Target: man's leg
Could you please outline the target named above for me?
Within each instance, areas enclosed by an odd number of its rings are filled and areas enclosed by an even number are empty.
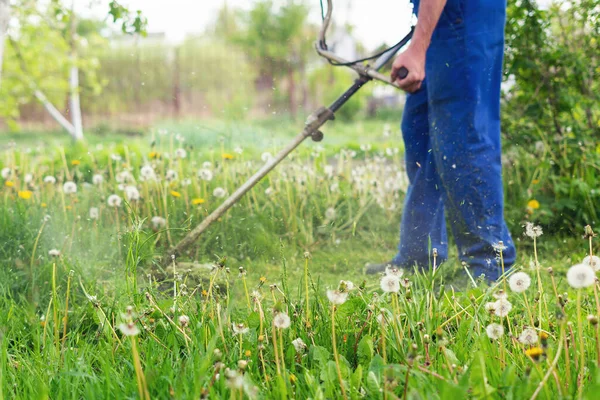
[[[394,264],[410,268],[416,264],[422,268],[427,268],[431,259],[431,249],[436,248],[438,252],[438,263],[447,258],[447,237],[441,188],[431,148],[429,132],[427,91],[423,89],[413,95],[408,95],[403,114],[402,130],[405,147],[405,158],[409,184],[405,200],[401,224],[399,251],[397,255],[393,260]],[[427,85],[426,81],[423,86]]]
[[[504,221],[500,134],[500,88],[503,53],[505,6],[500,2],[472,0],[449,0],[434,34],[428,53],[426,71],[428,86],[430,136],[432,140],[433,153],[444,191],[444,201],[459,250],[459,257],[468,264],[476,276],[483,274],[490,280],[498,279],[500,268],[493,246],[502,240],[506,248],[503,253],[506,266],[513,265],[516,255],[514,245]]]

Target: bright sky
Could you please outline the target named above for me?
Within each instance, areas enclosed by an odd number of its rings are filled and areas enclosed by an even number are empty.
[[[412,7],[408,0],[333,0],[334,10],[334,20],[338,23],[349,23],[354,26],[356,37],[371,49],[385,42],[389,44],[398,40],[405,35],[410,26],[411,14]],[[164,32],[170,40],[178,41],[190,33],[201,33],[214,19],[217,12],[226,1],[230,7],[250,8],[255,0],[121,0],[121,3],[134,10],[140,9],[147,18],[149,23],[148,28],[150,32]],[[94,5],[90,8],[90,0],[75,0],[77,8],[82,13],[100,15],[108,9],[109,0],[92,0]],[[320,13],[319,0],[305,0],[312,7],[310,19],[316,23],[320,22]]]

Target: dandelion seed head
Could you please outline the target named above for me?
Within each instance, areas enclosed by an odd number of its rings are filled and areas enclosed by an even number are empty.
[[[333,207],[329,207],[326,211],[325,214],[325,218],[330,221],[334,220],[336,216],[336,211]]]
[[[56,249],[52,249],[48,251],[49,256],[55,257],[59,257],[61,253],[60,254],[60,250]]]
[[[44,177],[43,182],[49,184],[55,184],[56,182],[56,178],[53,176],[52,176],[49,175]]]
[[[274,326],[279,329],[286,329],[290,327],[291,323],[290,317],[289,317],[287,313],[283,312],[278,312],[274,317],[273,322]]]
[[[213,175],[212,171],[208,168],[203,168],[199,170],[198,175],[199,178],[205,181],[210,181],[213,179]]]
[[[140,332],[139,328],[132,322],[127,322],[129,323],[121,323],[118,327],[121,332],[126,336],[137,336]]]
[[[518,340],[523,344],[528,345],[532,345],[538,342],[539,338],[537,333],[534,329],[530,328],[527,328],[523,330],[523,331],[519,336]]]
[[[266,163],[271,161],[273,158],[272,154],[269,152],[263,152],[261,156],[261,160]]]
[[[402,277],[404,272],[403,269],[396,267],[392,265],[387,265],[385,269],[385,275],[388,275],[397,277],[398,279]]]
[[[188,326],[190,321],[190,320],[189,316],[185,315],[180,315],[178,319],[180,325],[184,328]]]
[[[178,179],[178,172],[172,169],[168,169],[170,170],[167,170],[165,177],[166,180],[170,182],[174,181]]]
[[[103,175],[99,174],[94,174],[92,178],[92,183],[95,185],[101,185],[104,180],[104,179]]]
[[[298,336],[298,338],[292,341],[292,343],[297,353],[304,353],[307,347],[306,343],[300,338]]]
[[[151,223],[154,229],[160,229],[166,227],[166,219],[160,216],[155,216],[151,218]]]
[[[227,195],[227,191],[223,188],[222,187],[218,187],[214,189],[213,194],[214,196],[218,198],[222,198],[226,196]]]
[[[182,159],[186,158],[187,154],[186,150],[182,148],[177,148],[175,152],[176,157]]]
[[[535,225],[531,222],[527,222],[525,226],[525,235],[531,238],[536,238],[542,235],[543,231],[541,227]]]
[[[490,323],[486,328],[486,333],[489,338],[493,340],[498,340],[504,333],[504,328],[502,325],[495,323]]]
[[[344,303],[347,299],[348,297],[348,293],[346,292],[341,292],[338,290],[328,290],[327,292],[327,296],[330,302],[335,305],[340,305]]]
[[[508,300],[504,299],[498,299],[497,301],[493,303],[494,314],[499,317],[505,317],[509,314],[512,309],[512,305]]]
[[[381,279],[380,284],[380,286],[383,291],[387,293],[396,293],[399,291],[400,287],[400,278],[394,275],[386,275]]]
[[[249,328],[243,323],[235,323],[233,324],[232,325],[232,329],[235,335],[242,335],[247,333],[249,332]]]
[[[594,270],[590,266],[583,264],[576,264],[570,268],[567,272],[567,280],[570,286],[576,289],[587,288],[595,283],[595,274]]]
[[[91,207],[89,211],[89,218],[93,220],[97,220],[99,217],[99,209],[96,207]]]
[[[128,201],[138,201],[140,198],[140,194],[138,190],[135,186],[131,185],[127,185],[129,186],[125,186],[124,191],[125,191],[125,195]]]
[[[510,277],[508,282],[511,290],[517,293],[521,293],[527,290],[530,286],[531,282],[531,278],[527,273],[523,272],[517,272]]]
[[[592,268],[596,272],[600,270],[600,257],[594,255],[590,256],[588,255],[583,259],[582,264]]]
[[[63,192],[66,194],[73,194],[77,192],[77,186],[74,182],[70,181],[68,181],[64,183],[63,188]]]
[[[108,206],[113,207],[120,207],[121,205],[122,200],[121,197],[115,194],[113,194],[108,197],[107,202]]]

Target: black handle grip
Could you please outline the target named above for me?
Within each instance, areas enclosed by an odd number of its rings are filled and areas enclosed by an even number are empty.
[[[406,78],[409,72],[405,67],[401,67],[397,72],[396,75],[396,79],[402,79]]]

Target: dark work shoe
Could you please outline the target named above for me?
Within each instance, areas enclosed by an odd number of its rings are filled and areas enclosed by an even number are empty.
[[[386,262],[388,263],[367,263],[365,266],[365,272],[366,274],[371,275],[385,272],[387,268],[391,268],[404,269],[399,266],[390,262]]]

